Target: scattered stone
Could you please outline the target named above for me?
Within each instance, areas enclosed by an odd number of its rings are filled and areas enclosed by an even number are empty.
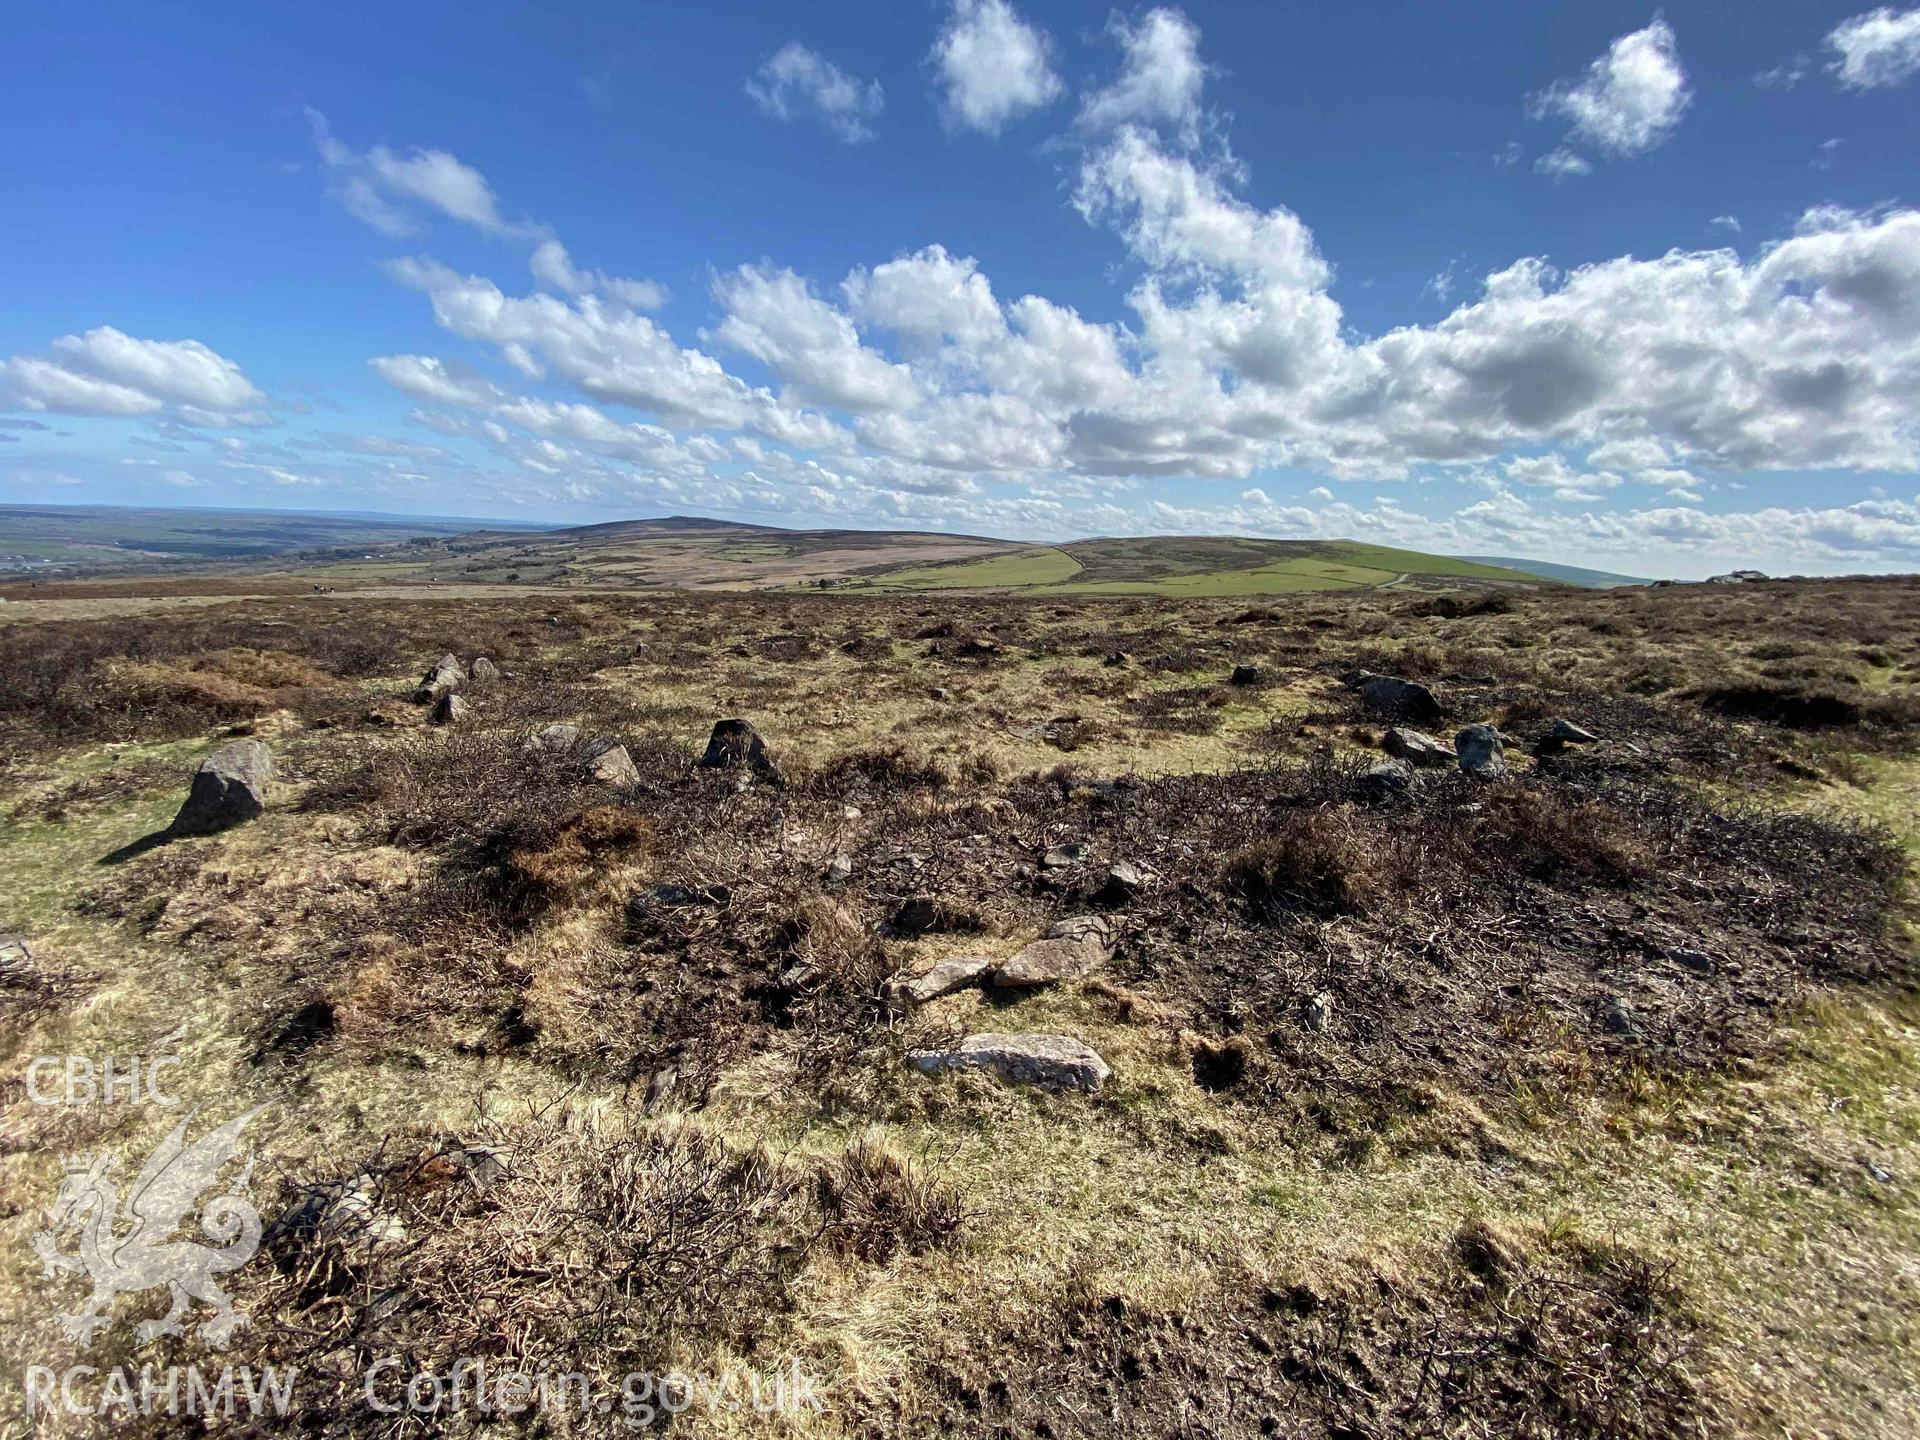
[[[601,783],[616,786],[634,786],[640,783],[639,772],[624,744],[614,737],[602,735],[593,737],[581,744],[579,759],[590,777]]]
[[[1599,737],[1588,730],[1562,718],[1556,718],[1548,732],[1546,738],[1561,744],[1589,744],[1598,743]]]
[[[1321,991],[1307,998],[1302,1007],[1302,1019],[1306,1028],[1317,1033],[1324,1033],[1331,1023],[1334,1006],[1334,997],[1330,991]]]
[[[1442,709],[1436,697],[1427,686],[1395,677],[1382,675],[1370,675],[1360,686],[1362,701],[1366,708],[1380,714],[1428,722],[1442,719]]]
[[[659,912],[702,907],[724,907],[730,903],[731,888],[720,883],[706,886],[660,885],[635,895],[626,903],[629,921],[640,922]]]
[[[826,869],[824,879],[829,886],[840,886],[846,884],[853,876],[853,865],[850,857],[843,853],[834,855]]]
[[[1711,975],[1716,967],[1714,959],[1708,952],[1695,948],[1683,946],[1677,946],[1669,949],[1667,953],[1669,959],[1686,970],[1699,975]]]
[[[893,930],[900,934],[912,936],[928,933],[939,926],[941,917],[940,908],[932,898],[924,895],[911,897],[897,909],[890,922]]]
[[[568,722],[559,722],[542,727],[535,735],[531,743],[540,748],[557,753],[571,750],[580,744],[583,734],[579,726]]]
[[[1434,768],[1450,766],[1455,762],[1455,752],[1427,733],[1408,728],[1395,727],[1386,731],[1382,745],[1387,754],[1421,768]]]
[[[1125,668],[1131,664],[1131,658],[1126,652],[1117,650],[1109,653],[1104,659],[1103,666],[1110,668]]]
[[[1110,922],[1099,916],[1078,916],[1056,921],[1046,938],[1032,942],[995,970],[992,982],[998,988],[1028,988],[1086,977],[1111,957],[1113,934]]]
[[[1231,673],[1229,683],[1234,686],[1241,687],[1256,686],[1264,682],[1264,672],[1257,666],[1249,664],[1237,664]]]
[[[650,1116],[656,1113],[665,1105],[677,1086],[679,1075],[676,1067],[667,1066],[653,1072],[649,1079],[643,1101],[643,1113]]]
[[[888,998],[903,1008],[911,1008],[982,983],[997,964],[990,956],[962,956],[943,960],[921,975],[895,977],[886,987]]]
[[[1414,776],[1413,766],[1406,759],[1392,758],[1367,768],[1355,781],[1355,791],[1361,799],[1372,801],[1381,801],[1406,792],[1411,788]]]
[[[468,1184],[478,1191],[486,1191],[510,1176],[509,1168],[496,1148],[483,1145],[466,1146],[460,1153],[456,1162],[463,1170]]]
[[[318,1185],[274,1222],[274,1231],[305,1243],[336,1244],[350,1252],[365,1256],[404,1244],[408,1236],[404,1224],[396,1217],[378,1210],[378,1180],[372,1173],[363,1172],[350,1179]]]
[[[908,1061],[923,1073],[934,1074],[965,1068],[990,1068],[1010,1083],[1030,1083],[1058,1089],[1097,1092],[1112,1073],[1110,1067],[1091,1047],[1073,1037],[1033,1033],[1011,1034],[986,1033],[969,1036],[953,1049],[909,1052]]]
[[[1086,844],[1077,842],[1068,842],[1051,846],[1044,854],[1040,864],[1044,869],[1064,869],[1079,863],[1088,855],[1089,848]]]
[[[698,765],[703,768],[726,770],[747,768],[757,777],[777,785],[780,777],[761,738],[751,723],[743,718],[730,718],[716,722],[712,730],[707,748]]]
[[[1508,773],[1502,740],[1495,726],[1482,723],[1469,726],[1461,730],[1455,737],[1455,746],[1461,768],[1467,773],[1484,780],[1498,779]]]
[[[856,821],[862,818],[862,810],[856,805],[849,804],[842,807],[842,819],[846,821]]]
[[[1601,1009],[1601,1023],[1610,1034],[1633,1035],[1637,1028],[1634,1016],[1624,1000],[1617,995],[1606,997]]]
[[[429,717],[431,723],[442,725],[456,724],[468,717],[470,709],[467,701],[458,694],[450,691],[441,695],[434,705]]]
[[[936,701],[947,701],[951,699],[951,691],[945,687],[933,687],[929,692],[929,698]]]
[[[1119,907],[1128,903],[1139,894],[1146,884],[1145,877],[1138,867],[1129,862],[1121,861],[1109,868],[1105,881],[1094,896],[1095,902],[1110,907]]]
[[[193,778],[189,795],[170,826],[170,834],[181,836],[214,834],[262,814],[274,766],[271,752],[261,740],[234,740],[215,749],[201,763]]]
[[[500,677],[501,673],[496,664],[484,655],[474,659],[470,667],[470,679],[477,683],[489,683],[497,681]]]
[[[442,694],[458,688],[465,683],[467,677],[465,671],[457,657],[448,652],[423,676],[414,696],[421,703],[431,703],[438,700]]]

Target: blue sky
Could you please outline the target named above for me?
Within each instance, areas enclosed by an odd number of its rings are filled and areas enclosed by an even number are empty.
[[[0,268],[0,500],[454,513],[567,523],[684,511],[778,523],[951,529],[1035,538],[1175,531],[1344,536],[1458,552],[1523,554],[1669,576],[1753,563],[1785,572],[1920,569],[1920,213],[1910,210],[1920,116],[1920,11],[1820,4],[1211,6],[1159,9],[950,0],[823,7],[461,4],[37,7],[9,36],[0,111],[10,145]]]

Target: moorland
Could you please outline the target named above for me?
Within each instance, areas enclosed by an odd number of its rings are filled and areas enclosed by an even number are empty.
[[[888,584],[693,591],[504,573],[439,586],[310,574],[0,587],[0,929],[22,937],[0,968],[7,1167],[0,1181],[0,1334],[8,1372],[84,1353],[58,1323],[85,1283],[41,1274],[32,1243],[72,1156],[105,1154],[128,1177],[174,1122],[171,1111],[29,1104],[30,1057],[177,1052],[174,1086],[211,1118],[264,1106],[249,1132],[262,1252],[222,1281],[252,1319],[224,1358],[298,1370],[298,1429],[322,1434],[444,1434],[447,1420],[372,1409],[363,1376],[380,1356],[426,1371],[468,1355],[529,1369],[811,1376],[821,1407],[776,1417],[708,1398],[676,1422],[689,1434],[1290,1436],[1911,1435],[1920,1407],[1920,1044],[1907,868],[1920,835],[1920,579],[1894,578],[1583,590],[1461,570],[1406,580],[1393,555],[1261,552],[1239,570],[1350,564],[1383,577],[1253,596],[1205,584],[1130,594],[1126,542],[1035,579],[1018,550],[922,557]],[[237,741],[271,753],[263,812],[208,835],[172,829],[197,765]],[[210,1341],[114,1327],[88,1353],[100,1365],[193,1360]],[[1187,557],[1187,576],[1229,574],[1216,552]]]

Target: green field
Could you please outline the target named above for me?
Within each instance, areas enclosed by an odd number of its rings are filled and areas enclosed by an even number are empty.
[[[952,564],[914,567],[885,573],[870,582],[871,588],[895,590],[1050,588],[1080,573],[1081,565],[1061,549],[1047,546],[1035,546],[982,559]]]
[[[1538,585],[1541,577],[1453,558],[1354,542],[1271,541],[1237,537],[1151,537],[1139,539],[1081,541],[1058,547],[1035,546],[984,559],[883,572],[863,582],[866,587],[885,590],[969,589],[1043,591],[1062,594],[1135,594],[1192,597],[1248,596],[1382,587],[1404,578],[1427,576]]]

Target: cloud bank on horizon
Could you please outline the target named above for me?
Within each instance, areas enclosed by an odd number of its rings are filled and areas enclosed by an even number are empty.
[[[398,302],[422,304],[446,342],[438,353],[372,352],[364,361],[407,407],[402,434],[301,433],[302,405],[247,378],[245,363],[194,339],[140,339],[104,323],[0,361],[0,430],[63,416],[136,423],[156,482],[191,490],[212,474],[300,490],[300,504],[447,511],[450,492],[566,515],[685,510],[831,524],[953,529],[1037,538],[1168,532],[1350,537],[1460,553],[1522,554],[1665,573],[1706,571],[1736,557],[1813,570],[1920,567],[1920,210],[1814,204],[1744,254],[1723,244],[1558,268],[1523,254],[1470,281],[1450,262],[1426,293],[1461,301],[1438,319],[1359,334],[1336,296],[1336,264],[1300,213],[1247,198],[1257,176],[1208,92],[1217,70],[1195,18],[1171,7],[1112,17],[1101,40],[1108,58],[1074,95],[1060,72],[1061,40],[1003,0],[954,0],[920,62],[929,99],[955,144],[989,145],[1018,125],[1045,133],[1043,145],[1004,148],[1004,164],[1058,166],[1066,204],[1125,255],[1112,278],[1120,318],[1091,319],[1072,303],[999,289],[980,261],[935,242],[828,274],[802,274],[776,255],[711,272],[703,322],[669,330],[666,284],[581,265],[549,225],[517,215],[482,172],[444,148],[355,147],[316,109],[307,111],[322,190],[381,239],[408,243],[378,260]],[[1703,102],[1673,25],[1658,17],[1613,39],[1584,69],[1514,98],[1546,147],[1533,165],[1558,186],[1637,161],[1672,140]],[[834,145],[885,145],[885,91],[796,37],[737,82],[768,124],[814,125]],[[1920,10],[1848,18],[1826,34],[1829,83],[1848,91],[1896,86],[1920,71]],[[491,240],[503,262],[480,273],[432,254],[447,225]],[[1792,503],[1740,505],[1753,476],[1806,476]],[[332,488],[349,456],[387,504]],[[1737,237],[1740,219],[1715,215],[1710,228]]]

